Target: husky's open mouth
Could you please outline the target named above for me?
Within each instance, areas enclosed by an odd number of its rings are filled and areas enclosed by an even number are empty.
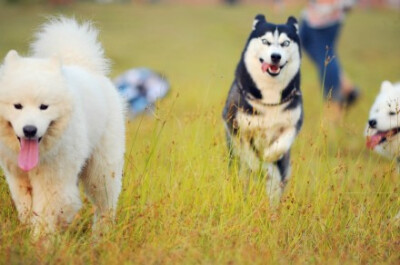
[[[400,127],[399,127],[386,131],[378,131],[374,134],[370,136],[367,136],[367,140],[366,144],[367,148],[372,149],[374,149],[377,145],[381,144],[398,133],[400,132]]]
[[[263,72],[267,72],[270,75],[274,77],[280,74],[281,70],[284,68],[287,63],[287,62],[282,65],[276,64],[269,64],[265,62],[260,59],[260,61],[262,64],[262,66],[261,67]]]
[[[18,157],[18,164],[21,169],[25,171],[29,171],[37,166],[37,165],[39,161],[39,144],[42,138],[43,137],[37,138],[25,138],[17,137],[20,143],[20,151]]]

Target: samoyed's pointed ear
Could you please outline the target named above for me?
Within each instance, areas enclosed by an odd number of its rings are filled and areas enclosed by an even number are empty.
[[[290,16],[287,21],[286,24],[289,25],[293,26],[296,30],[297,34],[299,30],[298,22],[296,18],[292,16]]]
[[[383,81],[381,85],[381,91],[386,91],[390,90],[393,86],[391,82],[387,81]]]
[[[16,50],[10,50],[5,57],[4,62],[5,66],[7,64],[14,63],[20,59],[20,57]]]
[[[256,16],[253,21],[253,24],[252,29],[255,30],[261,23],[266,22],[265,16],[261,14],[260,14],[256,15]]]

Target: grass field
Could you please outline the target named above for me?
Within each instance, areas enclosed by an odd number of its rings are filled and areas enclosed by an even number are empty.
[[[29,230],[20,226],[4,177],[0,177],[0,264],[400,264],[400,227],[392,219],[400,209],[400,182],[393,162],[382,158],[366,150],[362,134],[369,109],[382,81],[386,79],[395,81],[400,79],[400,12],[384,10],[356,10],[349,16],[341,37],[340,56],[346,72],[362,88],[363,98],[346,116],[340,126],[331,126],[324,121],[322,99],[315,71],[308,59],[304,58],[302,68],[302,87],[305,104],[305,123],[292,151],[292,179],[287,188],[280,208],[277,212],[270,211],[265,190],[265,179],[251,179],[249,191],[245,192],[234,170],[230,171],[227,166],[227,157],[221,113],[235,67],[252,24],[253,15],[262,12],[272,21],[285,22],[288,14],[299,15],[300,10],[286,10],[284,14],[274,14],[268,6],[239,7],[108,5],[79,4],[60,9],[35,6],[0,6],[0,58],[11,48],[25,54],[33,32],[47,16],[61,13],[92,20],[101,30],[101,38],[107,54],[113,61],[112,78],[128,68],[145,66],[164,72],[172,84],[171,94],[158,105],[154,114],[140,117],[128,123],[126,160],[123,189],[120,199],[115,230],[96,243],[91,240],[91,227],[92,207],[87,201],[69,230],[61,235],[50,250],[45,251],[40,244],[32,244],[29,239]]]

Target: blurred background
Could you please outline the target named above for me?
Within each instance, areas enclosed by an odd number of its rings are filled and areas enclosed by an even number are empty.
[[[43,4],[48,3],[56,5],[60,5],[69,4],[76,2],[84,2],[107,3],[149,3],[153,4],[158,3],[181,4],[193,4],[200,5],[219,4],[223,3],[230,4],[266,4],[289,5],[291,6],[296,5],[301,5],[307,2],[307,0],[1,0],[0,2],[9,3],[27,3],[25,4],[39,3]],[[359,5],[365,7],[383,7],[385,6],[393,8],[400,8],[400,0],[359,0]]]

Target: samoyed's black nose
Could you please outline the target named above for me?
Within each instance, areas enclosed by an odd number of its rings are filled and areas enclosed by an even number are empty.
[[[281,59],[281,55],[277,53],[273,53],[272,55],[271,53],[271,59],[273,63],[279,63]]]
[[[368,121],[368,123],[370,127],[371,128],[375,129],[377,124],[377,121],[374,119],[372,119]]]
[[[31,125],[27,125],[23,127],[23,132],[25,136],[25,137],[30,138],[31,138],[35,137],[37,132],[37,128],[35,126]]]

